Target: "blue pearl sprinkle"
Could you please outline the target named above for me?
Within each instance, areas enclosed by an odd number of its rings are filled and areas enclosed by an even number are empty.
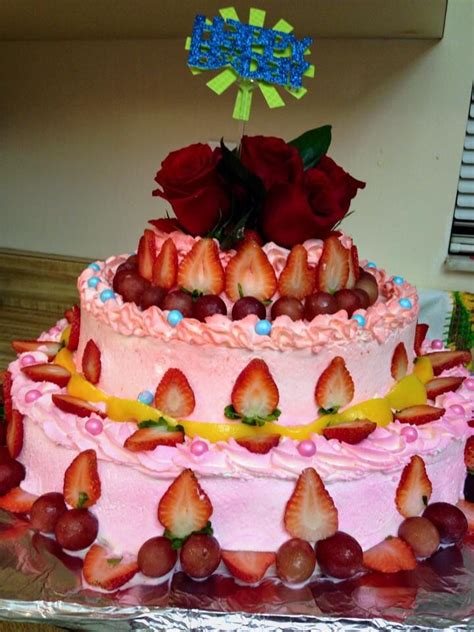
[[[95,262],[90,264],[89,263],[88,268],[89,268],[97,272],[98,271],[100,270],[100,266],[96,263]]]
[[[104,302],[115,298],[115,294],[113,290],[109,289],[104,289],[100,294],[100,299]]]
[[[405,282],[404,281],[403,277],[399,276],[394,276],[392,280],[397,285],[401,285]]]
[[[154,399],[154,396],[152,392],[147,390],[141,391],[137,398],[139,402],[148,405],[152,403]]]
[[[375,263],[373,262],[368,262],[366,265],[367,268],[375,268],[377,267]]]
[[[359,314],[354,314],[352,317],[352,319],[356,321],[358,324],[358,325],[362,327],[365,326],[366,322],[366,321],[365,317]]]
[[[267,320],[266,319],[262,319],[257,322],[255,326],[255,332],[259,335],[269,335],[271,331],[272,327],[271,323]]]
[[[412,308],[412,303],[410,299],[406,298],[401,298],[399,301],[400,306],[403,308],[408,309]]]
[[[169,324],[173,327],[175,327],[184,317],[182,313],[178,310],[171,310],[168,315],[167,320]]]
[[[96,288],[98,284],[99,284],[101,280],[99,277],[95,276],[94,276],[90,278],[87,283],[88,287],[92,288]]]

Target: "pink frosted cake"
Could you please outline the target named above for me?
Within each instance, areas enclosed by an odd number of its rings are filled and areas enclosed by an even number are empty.
[[[224,249],[215,234],[191,226],[179,203],[175,205],[164,175],[176,152],[165,160],[157,177],[160,195],[170,201],[180,222],[159,221],[141,237],[137,255],[114,257],[91,264],[78,278],[80,305],[37,341],[15,341],[18,359],[10,365],[3,384],[8,433],[0,467],[0,507],[29,515],[33,528],[54,535],[63,549],[84,555],[84,577],[87,584],[110,591],[133,581],[165,581],[176,567],[199,579],[215,572],[231,572],[238,580],[254,583],[271,574],[296,585],[320,573],[344,579],[366,569],[394,572],[415,567],[416,559],[429,556],[441,545],[460,541],[472,520],[473,484],[465,469],[473,466],[474,381],[466,368],[470,353],[443,349],[441,341],[424,342],[427,326],[417,325],[419,307],[416,289],[400,277],[391,276],[371,263],[359,264],[356,246],[348,236],[331,230],[332,225],[310,227],[308,240],[288,223],[278,244],[268,238],[276,233],[264,209],[259,231],[245,230],[231,248]],[[278,184],[267,183],[265,172],[253,166],[269,195]],[[250,140],[244,137],[241,160],[248,169]],[[216,166],[222,158],[208,148],[202,151]],[[348,203],[363,183],[358,183],[348,196]],[[303,218],[295,217],[297,227],[305,226]]]

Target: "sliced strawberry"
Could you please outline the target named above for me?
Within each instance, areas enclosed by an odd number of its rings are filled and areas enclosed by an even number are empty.
[[[90,339],[85,346],[82,358],[82,368],[84,376],[87,380],[93,384],[97,384],[99,381],[101,373],[101,352],[94,340]]]
[[[422,344],[426,337],[429,328],[428,324],[421,323],[417,323],[416,328],[414,343],[414,350],[416,355],[419,356],[422,350]]]
[[[395,573],[404,570],[413,570],[416,566],[416,558],[410,546],[398,537],[390,537],[364,552],[363,557],[364,566],[369,569],[385,573]]]
[[[147,222],[154,226],[161,232],[168,234],[175,231],[183,232],[178,221],[176,218],[160,218],[158,219],[152,219]]]
[[[467,439],[465,446],[464,453],[464,462],[468,471],[474,473],[474,434]]]
[[[57,342],[53,341],[27,340],[16,340],[11,343],[12,348],[18,353],[32,352],[40,350],[48,355],[48,360],[52,360],[54,358],[61,348],[61,344]]]
[[[350,264],[350,252],[346,249],[335,235],[327,238],[324,242],[323,250],[319,262],[317,272],[317,286],[319,290],[333,293],[341,289],[345,288],[349,278]]]
[[[278,445],[281,437],[277,434],[263,434],[259,435],[253,435],[242,437],[237,439],[237,443],[252,453],[261,454],[267,454],[272,449]]]
[[[428,504],[432,491],[432,486],[427,474],[425,464],[421,456],[415,455],[405,467],[402,472],[400,480],[396,492],[395,502],[398,511],[404,518],[419,516],[424,510]]]
[[[64,312],[64,317],[70,325],[73,319],[73,307],[70,308],[67,308]]]
[[[287,259],[286,264],[280,275],[278,282],[278,288],[281,296],[288,296],[302,299],[313,293],[316,280],[314,271],[308,265],[308,256],[306,248],[301,245],[295,245],[292,249]]]
[[[256,298],[261,301],[269,300],[275,292],[277,287],[277,282],[275,272],[267,256],[261,247],[254,241],[248,241],[243,244],[227,266],[225,274],[225,290],[229,298],[234,302],[243,296],[251,296]]]
[[[312,542],[331,537],[338,529],[338,512],[331,497],[325,488],[321,479],[313,468],[306,468],[301,474],[298,479],[294,490],[286,506],[284,517],[285,528],[290,535]]]
[[[178,268],[178,255],[176,247],[172,239],[168,238],[163,244],[159,254],[153,265],[152,281],[154,285],[169,290],[176,284]]]
[[[71,351],[75,351],[78,347],[80,334],[81,314],[80,309],[78,305],[73,305],[71,309],[72,314],[71,317],[71,327],[67,347]]]
[[[465,515],[468,522],[468,529],[469,533],[474,533],[474,503],[469,502],[465,500],[460,500],[456,505]]]
[[[30,365],[22,368],[22,372],[31,380],[35,382],[50,382],[55,384],[60,387],[65,387],[70,380],[71,374],[68,370],[61,366],[56,364],[37,364],[35,365]]]
[[[408,357],[406,349],[404,344],[401,341],[395,348],[392,358],[391,367],[391,374],[394,380],[399,381],[406,376],[408,368]]]
[[[0,498],[0,508],[14,513],[29,513],[33,504],[38,497],[23,490],[19,487],[15,487],[6,494]]]
[[[178,271],[178,284],[180,287],[190,291],[196,290],[205,294],[219,295],[224,289],[225,274],[219,256],[219,251],[217,246],[213,239],[207,238],[203,238],[195,243],[192,249],[187,254],[182,261]]]
[[[270,566],[275,563],[275,553],[269,552],[237,551],[228,551],[222,550],[222,560],[229,571],[235,578],[248,583],[257,583],[262,579]]]
[[[368,420],[361,419],[332,426],[327,426],[323,429],[323,433],[326,439],[335,439],[339,441],[354,445],[359,443],[370,435],[376,428],[377,424]]]
[[[232,404],[235,410],[239,415],[250,419],[259,418],[264,418],[274,412],[278,404],[279,398],[279,393],[278,388],[270,372],[266,363],[260,359],[253,359],[242,371],[237,378],[232,391],[231,398]]]
[[[394,418],[398,420],[401,423],[406,423],[414,425],[422,425],[441,418],[445,413],[445,409],[429,405],[417,405],[402,409],[394,413]]]
[[[342,357],[336,356],[320,376],[316,385],[315,394],[316,402],[318,406],[326,411],[336,411],[341,407],[347,405],[352,399],[354,395],[354,384],[351,376]]]
[[[354,288],[355,284],[360,276],[360,271],[358,251],[356,246],[352,245],[350,252],[349,261],[349,272],[348,279],[345,286],[346,288],[350,289]]]
[[[14,409],[12,411],[11,418],[7,425],[6,434],[6,443],[9,452],[12,458],[16,459],[19,455],[22,449],[24,433],[23,426],[23,415],[18,410]]]
[[[64,480],[64,497],[67,504],[74,508],[88,508],[95,504],[101,495],[101,485],[97,467],[97,459],[95,450],[89,449],[82,452],[76,457],[65,471]]]
[[[171,368],[166,371],[157,388],[155,394],[154,403],[156,408],[169,415],[176,418],[183,418],[189,416],[193,411],[195,407],[195,399],[193,391],[185,375],[181,370],[175,368]]]
[[[83,571],[83,575],[86,582],[93,587],[98,587],[108,591],[113,591],[119,588],[133,578],[138,571],[138,565],[136,561],[131,559],[127,561],[108,552],[106,548],[95,543],[89,550],[84,558]]]
[[[140,238],[137,253],[139,274],[150,282],[152,280],[153,272],[153,265],[157,255],[157,251],[155,238],[155,234],[151,229],[146,229],[142,237]]]
[[[264,246],[264,241],[261,236],[257,231],[251,229],[245,228],[244,233],[243,239],[238,242],[236,246],[236,250],[239,250],[243,245],[249,241],[254,241],[260,246]]]
[[[101,417],[105,417],[105,413],[104,413],[85,400],[77,397],[65,394],[52,394],[52,401],[58,408],[64,412],[72,414],[82,418],[89,417],[94,414]]]
[[[3,379],[2,389],[3,393],[3,398],[5,419],[7,422],[11,420],[13,407],[11,391],[13,381],[11,371],[5,371]]]
[[[206,526],[213,511],[212,505],[208,497],[199,485],[194,473],[191,469],[186,469],[174,480],[161,499],[158,508],[158,518],[161,524],[174,536],[178,538],[186,537],[195,531],[201,530]]]
[[[125,448],[133,452],[150,451],[161,445],[168,446],[175,446],[176,444],[184,442],[184,434],[182,430],[168,430],[167,424],[152,424],[140,428],[127,438],[124,445]]]
[[[458,350],[456,351],[442,351],[429,353],[422,356],[429,359],[433,369],[434,375],[437,376],[445,370],[450,369],[461,364],[466,365],[470,363],[471,359],[471,355],[470,351],[464,350]]]
[[[435,400],[437,396],[449,392],[453,392],[457,390],[463,382],[464,378],[460,377],[450,376],[452,377],[444,377],[436,378],[432,380],[425,384],[428,399]]]

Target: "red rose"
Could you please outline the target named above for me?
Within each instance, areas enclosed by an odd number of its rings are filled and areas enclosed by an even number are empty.
[[[289,145],[280,138],[260,136],[243,136],[240,151],[240,158],[243,165],[261,179],[267,192],[276,182],[293,183],[303,180],[303,162],[297,149]]]
[[[212,150],[208,145],[199,143],[170,153],[161,164],[161,168],[156,175],[155,180],[162,188],[154,190],[152,195],[162,197],[170,203],[180,225],[192,235],[203,235],[212,230],[222,216],[226,216],[229,210],[230,202],[229,196],[224,187],[216,170],[216,166],[220,159],[220,149]]]

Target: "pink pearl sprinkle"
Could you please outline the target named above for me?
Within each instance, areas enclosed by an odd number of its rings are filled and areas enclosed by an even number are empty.
[[[21,365],[24,366],[28,366],[36,363],[37,362],[34,356],[30,354],[26,354],[28,355],[24,355],[21,359]]]
[[[86,431],[90,433],[91,435],[95,436],[100,434],[103,430],[103,424],[101,420],[97,418],[92,417],[86,422],[85,427]]]
[[[208,446],[205,442],[200,440],[197,440],[192,443],[191,447],[191,451],[193,455],[198,456],[200,456],[209,450]]]
[[[468,377],[470,378],[465,379],[463,385],[468,389],[466,390],[474,391],[474,378],[472,377]]]
[[[431,348],[436,350],[440,350],[444,348],[444,344],[442,340],[438,339],[434,339],[431,343]]]
[[[299,443],[297,447],[298,451],[302,456],[309,457],[313,456],[316,452],[316,446],[313,440],[307,439],[309,440],[304,440]]]
[[[465,412],[463,406],[456,404],[454,404],[448,408],[447,412],[455,416],[460,416],[460,415],[464,416]]]
[[[25,395],[24,399],[26,403],[31,403],[37,400],[42,394],[39,390],[35,389],[28,391]]]
[[[407,443],[410,443],[415,441],[418,437],[418,432],[416,428],[410,426],[410,427],[407,426],[401,430],[401,434],[404,438]]]

